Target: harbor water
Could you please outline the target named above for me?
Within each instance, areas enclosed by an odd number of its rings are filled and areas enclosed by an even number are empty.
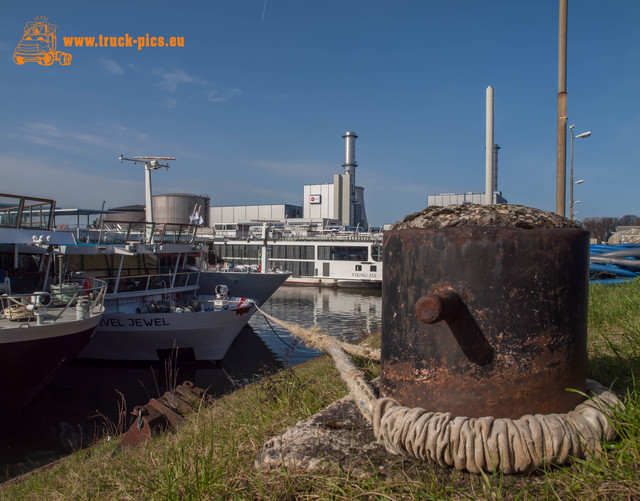
[[[268,315],[306,327],[318,326],[324,333],[334,336],[343,341],[352,342],[366,335],[380,330],[382,302],[380,289],[352,289],[348,288],[334,289],[299,286],[297,287],[288,286],[280,288],[262,308]],[[259,312],[249,323],[269,348],[275,353],[280,361],[287,365],[296,365],[317,356],[319,352],[311,350],[302,344],[297,344],[287,331],[267,321]]]
[[[187,380],[217,396],[229,392],[276,370],[297,365],[318,356],[319,352],[310,349],[296,340],[285,330],[269,322],[258,311],[237,338],[223,360],[213,363],[150,363],[128,364],[75,362],[61,369],[51,383],[27,406],[16,420],[0,429],[0,482],[50,462],[88,445],[97,437],[112,436],[127,430],[132,420],[131,411],[136,405],[142,405]],[[306,327],[319,326],[324,332],[345,341],[353,341],[380,330],[382,303],[380,289],[337,289],[286,286],[279,289],[261,308],[270,315]]]

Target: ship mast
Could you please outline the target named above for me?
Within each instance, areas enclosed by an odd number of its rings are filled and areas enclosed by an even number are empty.
[[[160,163],[168,161],[175,160],[175,157],[162,157],[140,156],[135,156],[132,158],[127,158],[122,155],[118,158],[121,162],[126,161],[131,161],[135,163],[143,163],[145,167],[145,219],[147,223],[153,223],[152,189],[151,178],[151,171],[161,168],[166,168],[168,171],[169,165],[166,163]]]

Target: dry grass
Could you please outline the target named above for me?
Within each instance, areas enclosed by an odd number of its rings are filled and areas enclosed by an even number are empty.
[[[186,500],[213,499],[395,499],[639,499],[640,492],[640,397],[634,375],[638,373],[640,309],[640,286],[640,282],[621,286],[592,288],[590,319],[590,376],[606,384],[615,382],[614,388],[626,397],[627,410],[615,416],[615,425],[621,437],[617,442],[606,447],[602,456],[584,461],[575,461],[569,466],[548,468],[528,476],[473,475],[432,465],[399,460],[396,467],[384,473],[373,470],[365,476],[337,469],[319,474],[293,474],[285,470],[266,473],[254,469],[254,462],[264,441],[344,395],[346,390],[329,359],[322,357],[251,385],[217,400],[212,406],[200,409],[179,431],[157,437],[139,449],[117,452],[115,442],[102,441],[90,449],[80,451],[49,470],[29,476],[0,490],[1,500],[26,499],[30,500],[105,499],[135,500],[146,499]],[[378,369],[361,361],[371,378]]]

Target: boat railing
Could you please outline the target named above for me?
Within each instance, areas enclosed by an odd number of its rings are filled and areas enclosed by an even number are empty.
[[[330,242],[359,242],[381,244],[383,240],[383,233],[331,233],[309,233],[306,235],[271,233],[266,243],[273,242],[295,242],[299,243],[307,241]],[[221,241],[215,243],[232,243],[236,240],[260,242],[264,241],[263,237],[258,237],[252,234],[247,234],[232,236],[222,236],[216,233],[216,237],[221,237]]]
[[[104,280],[92,278],[79,278],[75,276],[65,276],[62,282],[58,281],[50,285],[48,291],[35,291],[29,294],[4,294],[0,296],[0,313],[3,318],[13,321],[26,322],[35,320],[40,324],[44,322],[56,322],[68,308],[75,306],[78,311],[75,318],[80,319],[102,312],[108,284]]]
[[[32,229],[51,230],[54,222],[54,216],[56,203],[55,200],[0,193],[0,227],[6,228],[23,229]]]
[[[123,294],[136,293],[136,295],[145,292],[153,293],[172,292],[182,289],[195,289],[198,287],[200,274],[198,271],[178,272],[180,273],[122,276],[102,279],[107,282],[107,293],[112,294]]]
[[[356,242],[364,242],[381,243],[383,238],[381,233],[325,233],[319,233],[317,234],[309,234],[303,237],[292,235],[282,235],[276,240],[287,241],[300,241],[304,240],[313,241],[333,241]]]
[[[99,228],[90,228],[78,231],[78,240],[83,243],[100,244],[121,244],[130,243],[153,244],[166,244],[170,243],[194,245],[198,226],[189,224],[169,223],[103,221]]]
[[[255,305],[255,301],[252,299],[231,297],[219,298],[206,298],[200,297],[197,301],[198,306],[204,311],[219,310],[231,310],[241,308],[250,308]]]

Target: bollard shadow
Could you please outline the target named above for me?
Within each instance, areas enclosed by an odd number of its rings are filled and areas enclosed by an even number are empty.
[[[494,359],[494,351],[479,326],[462,300],[458,296],[459,306],[457,313],[445,320],[449,328],[456,339],[460,347],[469,360],[479,365],[484,366],[490,364]]]

